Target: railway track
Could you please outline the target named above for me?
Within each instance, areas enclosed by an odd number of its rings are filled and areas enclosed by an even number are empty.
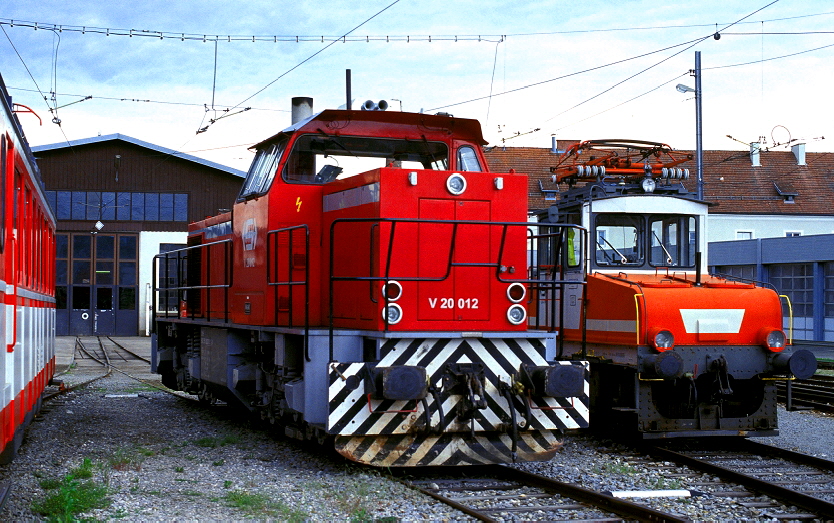
[[[748,440],[728,441],[699,441],[687,447],[681,445],[647,446],[642,449],[653,458],[670,462],[718,477],[723,481],[738,484],[749,490],[798,508],[806,513],[781,513],[779,504],[765,501],[754,501],[744,505],[761,509],[771,518],[796,520],[811,519],[834,520],[834,462]],[[711,494],[732,497],[741,497],[752,494],[736,491]]]
[[[191,396],[177,393],[159,385],[158,380],[153,377],[142,377],[141,374],[149,374],[149,359],[129,349],[112,338],[103,336],[75,337],[73,364],[69,370],[56,377],[78,376],[80,380],[76,380],[71,384],[62,383],[59,379],[60,386],[48,391],[44,394],[44,401],[48,401],[68,392],[87,385],[109,376],[114,372],[118,372],[147,385],[151,386],[186,399],[195,399]]]
[[[615,521],[628,520],[677,522],[690,520],[674,514],[660,511],[598,492],[506,466],[487,467],[434,471],[417,471],[419,477],[399,478],[401,482],[433,498],[443,502],[481,521],[523,520],[528,521],[543,520],[598,521]],[[413,476],[416,471],[409,471]]]
[[[834,412],[834,376],[817,374],[810,379],[787,382],[787,384],[781,382],[777,383],[778,400],[786,403],[789,408],[803,407],[830,413]]]

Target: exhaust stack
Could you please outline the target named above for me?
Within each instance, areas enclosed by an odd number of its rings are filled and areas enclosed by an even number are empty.
[[[313,98],[307,97],[292,97],[291,124],[293,125],[313,115]]]

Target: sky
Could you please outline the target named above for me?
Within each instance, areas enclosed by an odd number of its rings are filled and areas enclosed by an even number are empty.
[[[834,151],[834,103],[830,100],[834,76],[834,6],[822,0],[660,2],[638,0],[569,2],[560,0],[515,2],[457,0],[267,1],[193,0],[126,2],[4,0],[0,6],[0,72],[15,102],[32,108],[44,122],[29,114],[18,115],[32,146],[118,133],[246,171],[253,155],[249,147],[289,126],[292,96],[312,96],[316,111],[346,104],[346,68],[351,70],[354,109],[366,100],[387,100],[391,110],[440,112],[479,120],[490,145],[550,147],[551,139],[637,139],[664,142],[677,149],[695,149],[695,96],[674,89],[679,82],[694,88],[695,52],[701,51],[703,148],[744,151],[755,140],[779,151],[801,141],[809,151]]]

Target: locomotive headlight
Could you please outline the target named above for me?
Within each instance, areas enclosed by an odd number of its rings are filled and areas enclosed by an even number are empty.
[[[402,293],[402,286],[397,281],[391,280],[382,286],[382,291],[383,297],[392,302],[397,300],[401,297]]]
[[[656,183],[655,180],[649,177],[642,178],[641,185],[642,189],[647,193],[653,193],[656,187]]]
[[[383,320],[387,320],[388,325],[393,325],[398,323],[402,318],[403,313],[401,308],[398,304],[392,303],[383,308]]]
[[[522,284],[517,282],[509,285],[507,289],[507,293],[508,299],[514,303],[519,303],[525,298],[526,294],[526,287]]]
[[[514,325],[518,325],[524,322],[526,318],[527,314],[526,310],[523,306],[518,304],[514,304],[509,307],[507,314],[508,321]]]
[[[652,339],[652,344],[656,350],[661,351],[666,351],[671,350],[674,346],[674,336],[669,330],[660,330],[655,333]]]
[[[454,195],[459,195],[463,193],[466,189],[467,185],[466,179],[462,175],[458,173],[454,173],[447,179],[446,184],[447,190]]]
[[[778,329],[767,331],[764,343],[769,350],[773,352],[781,352],[786,347],[786,337],[783,331]]]

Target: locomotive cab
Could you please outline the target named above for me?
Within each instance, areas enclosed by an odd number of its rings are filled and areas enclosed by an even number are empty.
[[[807,350],[794,351],[784,330],[781,299],[774,290],[752,282],[734,281],[706,274],[706,218],[709,206],[684,187],[688,171],[676,167],[688,158],[665,145],[651,142],[602,140],[581,142],[567,151],[554,171],[554,181],[569,184],[556,203],[538,217],[542,223],[578,223],[589,230],[584,295],[579,299],[564,300],[562,317],[569,321],[548,323],[559,330],[567,353],[592,360],[591,396],[595,427],[629,432],[645,439],[712,436],[764,436],[777,434],[776,380],[805,379],[816,371],[816,358]]]

